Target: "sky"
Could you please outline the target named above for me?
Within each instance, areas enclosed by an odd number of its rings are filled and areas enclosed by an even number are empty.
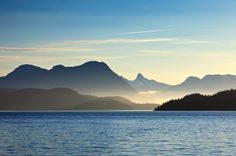
[[[130,79],[134,79],[138,73],[142,73],[146,77],[162,82],[173,84],[177,84],[183,81],[189,76],[195,76],[202,77],[207,74],[236,74],[236,7],[236,0],[230,0],[131,0],[42,0],[38,1],[28,0],[0,0],[0,76],[4,76],[18,66],[22,64],[32,64],[49,69],[58,64],[62,64],[66,66],[76,66],[88,61],[96,60],[105,62],[118,74]]]

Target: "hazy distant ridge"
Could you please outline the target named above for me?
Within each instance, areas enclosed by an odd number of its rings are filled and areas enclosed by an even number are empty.
[[[157,105],[151,104],[137,104],[127,99],[120,97],[100,97],[85,95],[80,94],[73,90],[64,88],[46,89],[34,89],[31,88],[27,89],[0,89],[0,110],[123,110],[146,109],[151,110]]]

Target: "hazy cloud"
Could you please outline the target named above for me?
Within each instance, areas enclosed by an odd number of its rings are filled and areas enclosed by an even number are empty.
[[[137,34],[153,33],[160,32],[174,30],[172,29],[154,29],[150,30],[146,30],[138,31],[134,31],[121,33],[119,34],[123,35]]]
[[[154,90],[149,90],[151,91],[140,91],[139,94],[144,95],[149,95],[156,94],[158,92]]]
[[[33,51],[41,51],[50,52],[65,51],[74,51],[78,52],[82,51],[80,52],[85,51],[95,51],[95,49],[78,48],[74,48],[60,47],[59,48],[55,47],[0,47],[0,51],[20,51],[24,52]]]
[[[36,56],[38,57],[30,56],[0,56],[0,62],[9,62],[7,63],[12,62],[20,62],[24,61],[23,62],[27,61],[31,61],[36,59],[39,60],[45,60],[43,61],[47,60],[51,60],[51,58],[47,57],[40,57]]]
[[[181,40],[178,41],[172,43],[174,44],[215,44],[215,42],[204,41],[194,40],[188,40],[185,39]]]
[[[142,54],[151,55],[170,55],[173,54],[168,51],[156,50],[150,50],[142,49],[144,50],[140,50],[138,51]]]
[[[118,38],[114,38],[112,39],[106,39],[88,40],[76,40],[66,41],[59,43],[55,43],[52,45],[69,46],[94,45],[111,44],[132,44],[149,43],[161,43],[178,44],[211,44],[215,42],[201,41],[188,39],[172,38],[150,38],[136,39]]]
[[[172,42],[176,40],[177,39],[169,38],[154,38],[138,39],[133,39],[119,38],[116,38],[112,39],[105,39],[91,40],[87,40],[67,41],[63,42],[62,45],[66,45],[83,44],[122,44],[120,43],[125,44],[134,43],[132,44],[139,43],[145,43],[162,42],[169,42],[173,41]]]
[[[100,45],[113,44],[127,44],[156,43],[160,43],[179,44],[213,44],[214,42],[203,41],[186,39],[172,38],[152,38],[134,39],[118,38],[115,38],[111,39],[107,39],[87,40],[76,40],[66,41],[60,42],[50,43],[46,45],[42,45],[37,47],[6,47],[4,46],[0,47],[0,51],[11,51],[28,52],[32,51],[49,52],[70,51],[77,52],[96,51],[100,50],[101,49],[94,48],[90,48],[90,46]]]

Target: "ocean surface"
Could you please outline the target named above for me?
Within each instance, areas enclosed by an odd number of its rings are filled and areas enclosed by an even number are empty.
[[[145,112],[125,111],[121,112],[112,111],[108,112],[0,112],[0,155],[83,155],[174,155],[232,155],[236,155],[236,112]]]

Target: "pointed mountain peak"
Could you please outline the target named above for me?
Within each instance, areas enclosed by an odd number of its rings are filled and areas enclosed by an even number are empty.
[[[148,80],[140,73],[139,72],[135,80]]]

